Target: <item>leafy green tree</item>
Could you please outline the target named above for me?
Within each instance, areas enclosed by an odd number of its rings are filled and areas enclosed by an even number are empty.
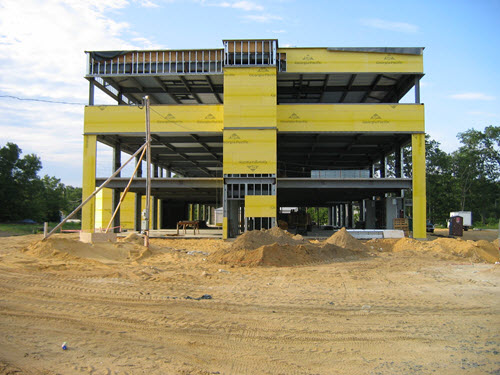
[[[43,188],[39,196],[43,206],[42,220],[49,222],[56,222],[60,221],[61,217],[62,210],[65,204],[64,195],[64,184],[61,183],[59,179],[45,175],[41,180]]]
[[[328,208],[324,207],[310,207],[308,208],[307,209],[307,213],[311,215],[311,220],[315,222],[320,225],[324,225],[328,224]]]
[[[460,206],[461,210],[465,210],[470,196],[483,186],[488,184],[488,181],[498,181],[500,174],[500,127],[488,126],[483,133],[473,128],[457,135],[463,145],[457,151],[453,152],[452,157],[454,162],[453,167],[453,171],[454,175],[457,179],[460,191]],[[474,192],[472,189],[474,185]]]
[[[67,187],[57,178],[45,175],[42,179],[37,175],[43,166],[40,160],[35,154],[29,154],[21,157],[22,150],[15,143],[8,143],[0,149],[0,222],[13,221],[30,218],[39,222],[46,221],[60,221],[61,213],[67,214],[74,210],[81,202],[81,188]]]
[[[82,200],[82,188],[78,187],[68,186],[64,186],[64,200],[65,204],[62,211],[66,217],[69,214],[81,204]],[[81,219],[81,210],[72,218],[77,219]]]
[[[29,218],[36,219],[39,213],[39,208],[36,198],[41,188],[40,181],[37,174],[42,167],[40,159],[35,154],[30,154],[20,158],[22,150],[15,143],[8,143],[0,149],[0,199],[2,203],[0,210],[0,221],[8,221]]]

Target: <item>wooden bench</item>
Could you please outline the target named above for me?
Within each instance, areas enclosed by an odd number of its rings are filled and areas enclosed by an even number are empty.
[[[199,221],[179,221],[177,224],[177,235],[179,235],[179,230],[181,226],[183,229],[183,233],[186,234],[186,230],[188,227],[192,227],[194,232],[194,236],[195,235],[197,230],[199,235]]]

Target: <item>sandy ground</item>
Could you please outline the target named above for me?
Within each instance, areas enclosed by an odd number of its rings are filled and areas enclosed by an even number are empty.
[[[242,267],[209,262],[210,254],[228,248],[231,244],[220,240],[152,240],[152,254],[132,243],[122,243],[101,248],[79,246],[72,235],[57,236],[53,243],[69,249],[64,253],[32,243],[41,239],[39,235],[0,238],[0,374],[399,374],[500,374],[500,265],[473,263],[472,259],[418,250],[390,251],[394,243],[374,242],[365,244],[370,250],[361,256],[290,267]],[[67,350],[60,349],[63,342],[67,342]]]

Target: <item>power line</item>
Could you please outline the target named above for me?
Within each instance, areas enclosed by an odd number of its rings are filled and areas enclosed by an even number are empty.
[[[0,97],[5,98],[9,98],[18,100],[23,101],[30,101],[48,103],[57,104],[74,105],[78,105],[82,106],[86,104],[82,103],[69,102],[61,101],[56,101],[40,99],[28,98],[21,98],[16,96],[8,95],[0,95]]]

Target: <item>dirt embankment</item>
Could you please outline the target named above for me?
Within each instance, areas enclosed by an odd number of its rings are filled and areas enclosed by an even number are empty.
[[[245,266],[286,266],[303,265],[320,262],[354,259],[364,255],[360,253],[366,250],[363,244],[356,240],[344,230],[338,232],[324,242],[311,243],[300,236],[295,236],[277,227],[276,227],[268,230],[254,231],[247,232],[237,238],[230,248],[218,251],[209,256],[208,260],[218,263]]]
[[[377,239],[368,241],[365,245],[372,250],[387,252],[401,252],[405,251],[423,253],[435,256],[437,258],[443,259],[464,258],[473,262],[479,262],[494,263],[499,261],[499,257],[498,240],[491,242],[485,240],[473,241],[464,241],[460,239],[448,238],[439,238],[432,241],[419,241],[409,238],[404,238],[397,240],[381,240]]]

